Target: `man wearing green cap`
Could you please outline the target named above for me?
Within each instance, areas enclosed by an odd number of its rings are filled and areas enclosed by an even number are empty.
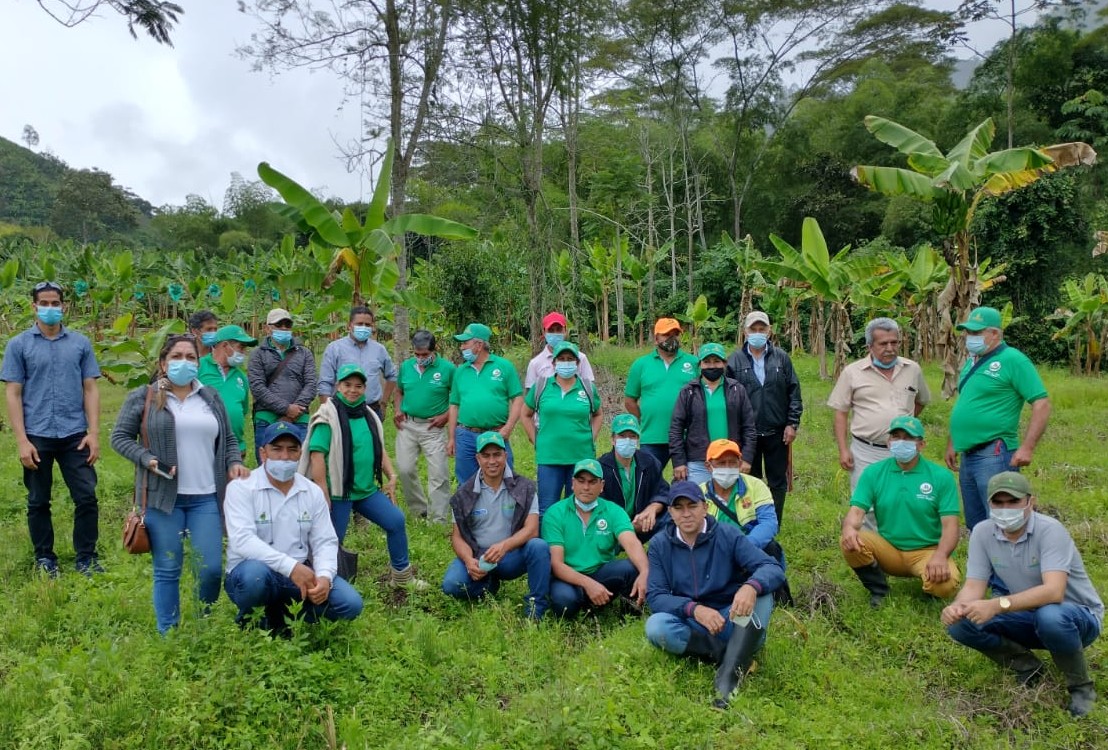
[[[922,457],[920,452],[924,445],[924,427],[917,418],[903,415],[892,420],[888,432],[889,458],[871,465],[864,470],[852,495],[850,510],[843,522],[840,543],[843,556],[870,594],[870,606],[878,608],[889,591],[886,575],[921,578],[924,593],[944,599],[953,595],[959,583],[959,572],[951,556],[959,541],[959,503],[953,475],[943,467]],[[862,529],[864,518],[871,510],[876,518],[876,530]]]
[[[1027,477],[1015,472],[1003,472],[992,477],[987,487],[991,521],[974,526],[969,543],[966,583],[951,605],[942,611],[941,621],[954,641],[974,649],[1014,673],[1019,683],[1031,688],[1043,675],[1043,664],[1030,650],[1046,649],[1064,676],[1070,697],[1069,710],[1073,716],[1083,716],[1093,709],[1096,694],[1084,652],[1098,636],[1103,626],[1104,607],[1069,533],[1059,521],[1035,511],[1035,497]],[[984,598],[993,577],[999,577],[1008,594]]]
[[[996,474],[1030,465],[1036,445],[1046,428],[1051,409],[1047,391],[1033,364],[1023,353],[1003,342],[1001,314],[993,307],[977,307],[957,328],[965,333],[966,349],[970,356],[960,374],[958,387],[959,395],[950,415],[950,436],[946,453],[946,463],[951,470],[958,471],[966,525],[971,530],[990,515],[986,493],[989,480]],[[1024,440],[1020,441],[1018,431],[1021,412],[1025,403],[1031,404],[1031,414]]]
[[[744,457],[753,455],[756,448],[757,433],[753,408],[745,388],[736,380],[726,377],[726,352],[720,343],[706,343],[699,349],[700,377],[689,382],[680,389],[673,411],[669,431],[669,446],[673,462],[673,476],[675,481],[688,480],[700,485],[711,480],[711,473],[705,466],[708,445],[714,440],[729,439],[740,445]],[[749,461],[743,458],[741,471],[748,474],[751,467]]]
[[[640,541],[644,543],[660,530],[668,519],[667,513],[669,485],[662,475],[662,467],[652,455],[639,448],[640,424],[633,414],[624,413],[616,416],[612,422],[612,450],[598,458],[604,474],[601,497],[623,508],[632,520],[632,524]]]
[[[247,360],[246,347],[256,345],[258,340],[247,335],[243,328],[237,325],[226,325],[217,330],[209,353],[200,359],[197,378],[200,382],[215,389],[223,400],[232,430],[240,446],[244,444],[244,434],[245,420],[248,413],[250,391],[244,364]]]
[[[517,371],[511,361],[491,353],[489,346],[492,334],[488,326],[478,323],[470,323],[462,333],[453,336],[460,346],[464,362],[456,369],[449,399],[450,406],[447,427],[447,455],[455,457],[455,475],[459,486],[476,474],[478,467],[475,457],[477,435],[487,431],[497,431],[504,438],[509,468],[514,464],[510,441],[511,433],[522,412],[523,402],[523,391]]]
[[[553,578],[550,585],[551,610],[557,615],[572,618],[583,607],[601,608],[617,597],[631,598],[638,608],[644,603],[647,587],[648,565],[644,549],[637,537],[629,517],[621,506],[599,500],[603,487],[603,471],[597,459],[585,459],[574,465],[573,494],[552,506],[542,520],[542,536],[549,545]],[[627,559],[616,559],[621,549],[627,553]]]

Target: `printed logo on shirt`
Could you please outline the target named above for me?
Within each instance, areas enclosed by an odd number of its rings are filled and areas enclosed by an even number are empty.
[[[995,373],[1001,369],[1002,363],[998,361],[994,361],[989,364],[989,370]]]
[[[498,368],[491,370],[491,375],[492,379],[497,380],[501,380],[502,371]]]
[[[586,402],[589,400],[587,396],[586,391],[582,389],[577,392],[577,400],[582,402]]]
[[[683,370],[686,372],[691,372],[692,370],[692,363],[690,362],[685,362],[683,365]]]
[[[933,486],[929,483],[925,482],[919,486],[919,491],[924,494],[929,494],[933,491]]]
[[[507,518],[511,518],[514,514],[516,506],[515,501],[507,501],[502,504],[502,515]]]
[[[431,378],[435,381],[440,381],[442,377],[442,373],[437,372],[433,374],[433,378]]]
[[[305,511],[300,515],[299,522],[301,524],[310,524],[312,520],[309,512]]]
[[[597,528],[599,532],[605,533],[607,532],[608,526],[606,519],[599,519],[597,523]]]
[[[488,508],[478,508],[473,511],[471,515],[475,517],[479,517],[484,516],[488,514]]]
[[[1038,557],[1032,556],[1029,561],[1029,566],[1037,569],[1040,565],[1040,561]]]

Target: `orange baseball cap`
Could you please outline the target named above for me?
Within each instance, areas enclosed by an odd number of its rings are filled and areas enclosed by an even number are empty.
[[[681,324],[676,319],[670,318],[662,318],[657,320],[654,329],[654,334],[666,334],[675,331],[679,333],[682,331]]]
[[[732,454],[742,460],[742,453],[738,444],[733,441],[726,439],[718,439],[710,443],[707,449],[706,460],[713,461],[728,454]]]

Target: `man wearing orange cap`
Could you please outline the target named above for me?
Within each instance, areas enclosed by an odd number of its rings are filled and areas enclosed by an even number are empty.
[[[554,359],[553,350],[555,346],[565,340],[568,327],[568,321],[562,313],[553,310],[545,316],[542,322],[545,340],[545,346],[529,363],[525,374],[524,387],[525,394],[537,381],[554,376]],[[595,377],[585,352],[579,351],[578,374],[584,381],[595,382]]]
[[[640,420],[641,428],[640,448],[656,458],[663,469],[670,459],[669,432],[671,417],[679,392],[684,385],[698,376],[699,367],[695,356],[680,350],[681,325],[676,319],[662,318],[655,323],[654,334],[656,350],[637,359],[631,366],[626,384],[624,403],[627,411]]]

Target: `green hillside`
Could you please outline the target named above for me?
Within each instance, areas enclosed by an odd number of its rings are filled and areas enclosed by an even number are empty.
[[[0,137],[0,221],[25,226],[44,226],[48,224],[58,190],[65,175],[71,170],[63,161],[50,155],[36,153],[27,148]]]

